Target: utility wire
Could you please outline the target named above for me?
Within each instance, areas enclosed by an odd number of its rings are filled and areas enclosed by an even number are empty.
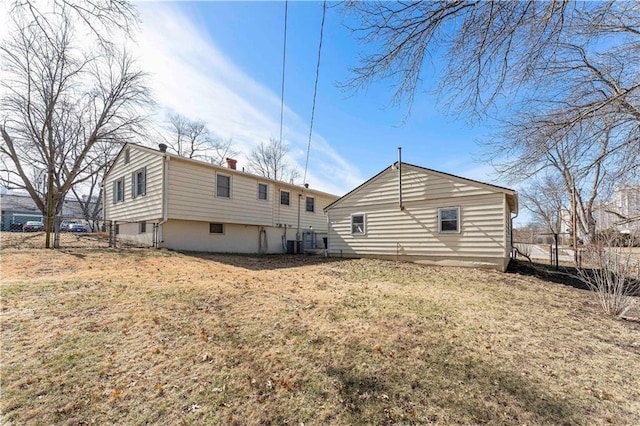
[[[281,95],[280,127],[280,131],[279,142],[282,147],[283,122],[284,108],[284,101],[285,79],[286,50],[287,32],[287,26],[288,4],[288,0],[285,0],[284,26],[284,36],[283,49],[282,72]]]
[[[314,118],[317,93],[318,84],[320,67],[321,59],[321,53],[323,37],[323,31],[325,19],[326,11],[326,0],[323,3],[323,9],[321,25],[320,30],[320,39],[319,43],[317,63],[315,79],[314,91],[313,95],[311,115],[309,136],[303,181],[303,183],[306,183],[306,179],[308,167],[309,158],[311,141],[312,137],[312,133]]]

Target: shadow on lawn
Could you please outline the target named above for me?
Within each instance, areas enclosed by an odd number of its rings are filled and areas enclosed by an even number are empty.
[[[313,265],[319,265],[340,262],[348,260],[344,258],[327,257],[316,255],[302,255],[274,254],[257,255],[255,254],[234,254],[216,253],[196,252],[180,251],[181,254],[199,259],[213,261],[236,267],[242,268],[255,271],[293,268],[297,267]]]
[[[342,403],[354,424],[383,424],[414,423],[499,424],[573,424],[581,423],[577,407],[570,401],[571,395],[566,399],[561,399],[543,390],[544,384],[535,382],[518,371],[508,370],[485,360],[462,354],[451,345],[442,341],[433,345],[433,352],[420,360],[389,359],[379,363],[372,359],[368,361],[369,366],[364,371],[358,366],[350,363],[327,366],[326,374],[337,380]],[[413,374],[405,374],[413,368],[406,365],[414,365]]]
[[[508,265],[507,273],[511,273],[536,277],[546,281],[569,286],[583,290],[589,290],[588,285],[583,281],[577,277],[577,270],[573,267],[560,266],[557,272],[554,266],[537,263],[532,263],[516,260],[512,260]]]

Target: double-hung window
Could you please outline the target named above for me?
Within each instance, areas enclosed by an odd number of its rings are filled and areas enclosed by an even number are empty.
[[[216,196],[222,198],[231,198],[231,176],[227,175],[220,174],[216,174]]]
[[[306,199],[306,212],[311,212],[311,213],[315,212],[315,199],[316,198],[307,196]]]
[[[366,216],[363,214],[353,214],[351,217],[351,235],[366,235]]]
[[[144,168],[139,169],[132,173],[132,199],[146,194],[146,167],[142,167]]]
[[[258,200],[268,200],[268,185],[264,183],[258,183]]]
[[[113,182],[113,204],[124,201],[124,177],[122,177]]]
[[[438,208],[438,233],[460,233],[460,207],[447,207],[443,208]]]
[[[289,206],[290,204],[290,192],[281,190],[280,193],[280,204],[283,205]]]

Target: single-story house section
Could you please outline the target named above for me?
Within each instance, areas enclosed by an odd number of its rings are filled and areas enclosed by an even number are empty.
[[[513,190],[409,164],[397,162],[325,208],[328,218],[328,252],[330,256],[361,257],[406,260],[430,264],[461,266],[487,267],[505,271],[510,260],[512,245],[512,215],[518,215],[518,195]]]
[[[306,249],[323,249],[327,231],[327,221],[323,209],[339,197],[306,187],[269,179],[236,169],[236,160],[227,159],[227,167],[220,166],[167,153],[166,146],[161,144],[159,150],[133,144],[125,144],[104,179],[104,209],[105,219],[118,239],[139,245],[190,251],[241,253],[278,253],[291,252],[302,246]]]

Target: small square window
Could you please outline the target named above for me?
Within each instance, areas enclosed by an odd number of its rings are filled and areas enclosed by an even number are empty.
[[[438,233],[460,233],[460,207],[448,207],[446,208],[438,208]]]
[[[220,223],[210,223],[209,226],[210,229],[209,230],[210,234],[224,234],[224,224]]]
[[[288,191],[280,191],[280,204],[289,206],[290,204],[290,192]]]
[[[227,175],[217,174],[216,177],[216,193],[217,197],[226,198],[231,198],[231,177]]]
[[[364,214],[355,214],[351,216],[351,231],[352,235],[362,235],[366,234],[366,219]]]
[[[316,198],[307,196],[306,199],[306,212],[315,212],[315,199]]]
[[[261,200],[267,200],[268,198],[268,185],[263,183],[258,183],[258,199]]]
[[[139,233],[141,234],[146,233],[146,222],[140,222],[139,225]]]

